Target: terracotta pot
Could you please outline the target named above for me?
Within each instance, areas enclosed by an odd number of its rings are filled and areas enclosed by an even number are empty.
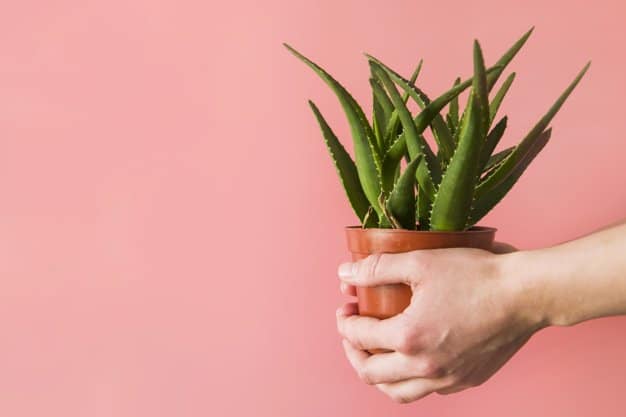
[[[431,249],[460,247],[477,248],[490,250],[495,236],[496,229],[487,227],[474,227],[466,231],[441,232],[437,231],[415,231],[396,229],[363,229],[359,226],[346,228],[348,247],[352,254],[352,261],[362,259],[373,253],[398,253],[421,249]],[[374,287],[367,287],[357,288],[359,314],[382,319],[388,318],[400,313],[409,305],[412,294],[410,287],[403,284],[394,284]]]

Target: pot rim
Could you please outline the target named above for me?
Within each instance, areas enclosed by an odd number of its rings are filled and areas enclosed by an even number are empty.
[[[347,231],[355,231],[359,230],[363,233],[374,232],[378,234],[381,233],[396,234],[400,233],[421,234],[471,234],[494,233],[498,230],[497,228],[485,226],[474,226],[468,230],[456,231],[444,231],[422,230],[393,229],[385,228],[368,228],[364,229],[360,224],[356,226],[347,226],[343,228]]]

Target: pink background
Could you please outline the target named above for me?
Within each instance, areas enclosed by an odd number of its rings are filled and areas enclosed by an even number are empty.
[[[604,319],[565,329],[543,330],[495,377],[480,388],[445,397],[433,396],[410,406],[399,406],[358,380],[344,358],[335,329],[334,310],[345,299],[339,295],[336,265],[347,257],[341,227],[355,223],[305,100],[313,97],[344,140],[348,132],[339,106],[324,84],[281,47],[286,40],[325,66],[369,106],[367,67],[360,53],[367,50],[407,74],[419,58],[425,58],[422,85],[431,92],[443,91],[456,76],[471,73],[471,39],[480,38],[490,63],[532,24],[538,28],[512,68],[520,72],[503,110],[512,115],[505,146],[514,143],[537,120],[589,57],[594,61],[591,71],[554,122],[553,139],[516,188],[483,223],[499,227],[499,237],[525,248],[551,244],[583,234],[626,215],[626,119],[623,105],[626,94],[626,7],[621,0],[558,1],[378,2],[322,0],[302,1],[49,1],[26,1],[5,3],[0,20],[0,416],[410,416],[622,416],[626,407],[626,318]]]

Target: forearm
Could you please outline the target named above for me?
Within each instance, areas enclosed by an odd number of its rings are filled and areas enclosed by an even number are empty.
[[[519,306],[528,316],[542,325],[570,325],[590,319],[607,316],[626,314],[626,223],[602,230],[582,238],[553,247],[538,250],[524,251],[502,256],[502,264],[509,283],[514,289]]]

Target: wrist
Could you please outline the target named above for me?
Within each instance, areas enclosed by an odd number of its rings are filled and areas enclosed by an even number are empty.
[[[523,319],[540,327],[553,326],[568,326],[592,319],[616,315],[626,315],[626,259],[623,255],[626,248],[626,224],[556,246],[537,250],[523,251],[502,255],[496,255],[497,273],[509,296],[505,303],[509,303],[514,314]]]
[[[547,285],[544,279],[546,275],[537,271],[537,266],[533,264],[533,252],[519,251],[506,254],[496,255],[498,274],[505,289],[505,296],[510,307],[511,314],[518,320],[537,330],[555,324],[555,319]]]

